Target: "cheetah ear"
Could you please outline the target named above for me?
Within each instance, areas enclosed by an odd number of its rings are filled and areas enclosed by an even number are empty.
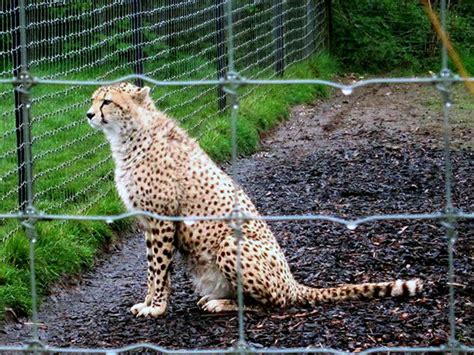
[[[136,92],[135,96],[137,100],[141,102],[145,100],[149,95],[151,88],[147,86],[146,86],[142,88],[139,88]]]

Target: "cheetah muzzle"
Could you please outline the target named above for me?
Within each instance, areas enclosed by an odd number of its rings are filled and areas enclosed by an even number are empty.
[[[88,122],[94,127],[103,131],[110,144],[115,164],[115,181],[118,193],[129,211],[141,210],[168,216],[223,216],[231,213],[236,195],[243,211],[247,214],[258,215],[256,208],[242,189],[208,157],[195,141],[191,138],[169,117],[157,110],[150,96],[148,87],[140,88],[128,83],[102,87],[93,94],[91,107],[87,113]],[[165,313],[170,292],[170,264],[176,251],[183,255],[194,279],[194,285],[201,298],[197,304],[203,309],[212,313],[236,310],[236,243],[232,228],[220,221],[200,221],[191,225],[142,217],[141,222],[145,234],[148,266],[147,279],[147,292],[144,302],[133,306],[130,311],[136,316],[157,317]],[[379,282],[319,289],[302,285],[295,280],[280,246],[265,221],[249,220],[242,225],[243,238],[241,242],[242,278],[244,294],[265,305],[280,307],[346,299],[399,296],[410,296],[422,291],[421,280]]]

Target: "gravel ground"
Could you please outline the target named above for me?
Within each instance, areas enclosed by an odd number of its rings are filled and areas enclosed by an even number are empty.
[[[427,102],[436,97],[434,91],[426,87],[410,86],[380,87],[360,88],[349,97],[336,94],[332,99],[294,108],[290,119],[264,138],[261,151],[251,157],[239,160],[239,181],[253,198],[262,214],[292,214],[317,213],[353,217],[379,213],[430,212],[442,209],[444,204],[443,153],[439,148],[441,137],[439,114]],[[270,310],[247,314],[245,327],[248,341],[255,347],[330,347],[343,350],[356,351],[377,346],[423,346],[444,344],[448,336],[447,241],[442,227],[435,221],[419,222],[397,221],[366,224],[352,231],[341,225],[322,222],[275,222],[270,225],[284,249],[296,278],[306,284],[321,287],[390,279],[418,277],[425,281],[425,290],[421,296],[405,300],[390,299],[346,302],[282,310]],[[173,275],[173,293],[167,315],[157,320],[134,318],[128,311],[129,307],[144,297],[146,282],[145,246],[139,233],[132,233],[99,260],[96,269],[53,288],[40,308],[41,338],[49,344],[64,347],[114,347],[140,342],[149,342],[169,348],[215,348],[233,346],[237,338],[237,320],[235,314],[217,315],[203,314],[196,305],[197,299],[185,270],[178,264]],[[455,251],[456,322],[458,341],[473,346],[473,224],[460,222]],[[469,127],[457,126],[454,135],[454,199],[456,207],[472,211],[473,191],[473,152],[464,148],[473,135]],[[18,344],[27,336],[29,328],[26,320],[5,325],[0,337],[0,343]]]

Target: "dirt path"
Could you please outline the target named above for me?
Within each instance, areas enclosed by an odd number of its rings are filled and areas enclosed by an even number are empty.
[[[440,141],[439,116],[430,103],[437,99],[433,90],[420,87],[397,86],[364,88],[347,97],[337,94],[330,100],[294,108],[292,118],[264,139],[261,152],[239,162],[239,180],[264,214],[324,213],[351,217],[380,213],[437,211],[444,205],[443,154],[437,147]],[[340,284],[400,278],[419,277],[425,280],[425,291],[422,296],[408,300],[388,300],[358,301],[304,308],[271,311],[263,314],[247,314],[246,319],[247,340],[256,347],[330,347],[353,351],[375,346],[438,345],[446,342],[448,334],[447,309],[447,249],[443,229],[435,222],[418,223],[399,221],[364,225],[353,231],[339,225],[317,222],[278,222],[270,225],[284,249],[297,279],[307,284],[323,287]],[[114,347],[140,342],[149,342],[171,348],[214,348],[231,346],[237,338],[237,321],[235,315],[207,315],[199,311],[187,273],[178,264],[173,275],[174,290],[167,315],[157,320],[135,319],[128,311],[129,307],[143,298],[145,290],[145,248],[140,235],[132,234],[92,271],[87,273],[76,284],[54,288],[40,309],[41,337],[48,344],[66,347]],[[473,345],[472,224],[461,222],[455,253],[457,320],[458,339],[465,344]],[[453,154],[455,182],[454,198],[457,208],[472,209],[473,191],[473,151],[457,149]],[[19,343],[28,335],[28,324],[7,324],[0,338],[0,343]],[[455,128],[455,147],[471,146],[472,129],[461,124]]]

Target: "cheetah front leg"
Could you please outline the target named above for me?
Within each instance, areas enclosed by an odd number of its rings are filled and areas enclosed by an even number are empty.
[[[145,308],[150,306],[152,301],[153,296],[155,291],[154,277],[155,277],[153,270],[153,261],[154,257],[153,252],[153,235],[150,231],[145,231],[146,248],[147,262],[147,294],[143,303],[139,303],[134,305],[131,309],[131,314],[137,315]]]
[[[145,298],[145,302],[134,305],[131,309],[132,314],[139,316],[152,317],[157,317],[165,313],[170,289],[170,278],[169,271],[174,250],[173,242],[175,229],[173,222],[155,221],[145,233],[147,250],[148,273],[147,280],[147,295]]]

